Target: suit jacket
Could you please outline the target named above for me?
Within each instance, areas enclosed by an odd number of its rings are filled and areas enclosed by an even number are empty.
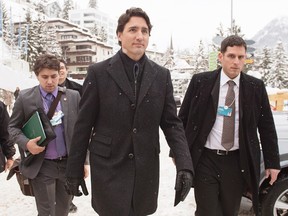
[[[177,170],[192,170],[192,163],[182,124],[176,113],[176,106],[173,96],[173,89],[169,71],[148,59],[143,70],[141,85],[137,104],[120,57],[118,52],[113,58],[90,66],[83,87],[83,92],[80,103],[80,109],[74,132],[72,144],[66,172],[68,177],[83,178],[83,166],[86,150],[89,144],[90,156],[92,191],[92,206],[99,215],[104,216],[116,215],[121,216],[128,216],[132,203],[136,216],[152,214],[156,210],[159,184],[159,155],[160,151],[159,134],[159,125],[163,131],[167,141],[175,156]],[[93,132],[89,143],[90,136],[92,127]]]
[[[33,112],[39,108],[44,109],[40,91],[39,86],[35,86],[35,87],[21,91],[14,105],[12,114],[10,120],[8,129],[11,137],[18,145],[21,152],[27,150],[26,145],[29,140],[22,132],[21,129],[24,124],[29,118]],[[65,139],[67,151],[69,153],[72,136],[73,130],[77,115],[78,111],[78,105],[80,100],[80,96],[78,92],[73,90],[66,89],[60,100],[64,116],[63,118]],[[42,165],[43,160],[45,155],[45,151],[35,156],[32,162],[29,166],[25,166],[22,162],[20,165],[20,170],[23,174],[25,176],[31,179],[36,177]]]
[[[264,84],[261,80],[248,75],[241,72],[240,80],[239,99],[239,138],[240,162],[242,171],[247,184],[247,189],[252,190],[253,196],[254,210],[258,213],[258,190],[260,174],[260,159],[261,155],[260,148],[262,147],[265,164],[266,169],[271,168],[280,169],[277,136],[268,98]],[[216,118],[219,94],[221,68],[212,72],[206,72],[194,75],[189,85],[180,110],[179,115],[183,122],[188,143],[192,157],[194,168],[196,168],[199,159],[201,155],[208,136],[215,122]],[[259,141],[257,133],[257,128],[260,135],[261,147]]]
[[[4,103],[0,101],[0,173],[4,171],[5,169],[6,159],[4,158],[12,158],[15,153],[14,143],[10,141],[8,130],[7,130],[9,119],[9,115],[7,111],[6,107]]]

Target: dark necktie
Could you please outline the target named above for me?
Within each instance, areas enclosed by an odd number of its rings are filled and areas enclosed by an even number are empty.
[[[137,98],[137,93],[138,95],[137,88],[138,88],[137,84],[137,80],[139,73],[139,64],[137,63],[135,63],[133,67],[134,82],[134,95],[136,100]]]
[[[229,86],[226,97],[225,101],[225,105],[224,109],[230,108],[232,109],[231,116],[224,116],[223,126],[222,137],[222,145],[226,150],[230,150],[233,146],[234,145],[234,141],[235,121],[235,95],[234,88],[235,82],[231,80],[230,80],[227,82]]]
[[[139,74],[139,64],[137,63],[135,63],[133,69],[134,74],[134,78],[136,81]]]

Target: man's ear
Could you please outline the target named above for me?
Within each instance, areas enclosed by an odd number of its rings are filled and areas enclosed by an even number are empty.
[[[220,51],[218,54],[218,59],[220,63],[222,63],[223,55]]]

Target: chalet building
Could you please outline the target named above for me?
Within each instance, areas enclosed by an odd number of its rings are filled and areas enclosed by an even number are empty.
[[[93,63],[105,60],[112,55],[113,47],[109,46],[104,43],[99,41],[96,37],[91,34],[89,30],[80,26],[63,19],[49,19],[47,23],[48,28],[56,28],[57,40],[61,47],[63,52],[63,57],[67,63],[69,76],[75,79],[83,79],[86,75],[88,66]]]
[[[62,57],[66,60],[68,69],[68,76],[77,79],[84,79],[86,75],[88,66],[93,63],[105,60],[112,55],[113,51],[113,47],[106,44],[100,41],[94,36],[90,32],[89,30],[80,26],[63,19],[59,18],[54,18],[52,19],[48,19],[45,27],[48,29],[54,29],[55,31],[57,42],[59,43],[62,50]],[[15,32],[18,32],[19,25],[23,25],[26,23],[14,23]]]
[[[112,18],[107,14],[103,12],[93,8],[88,8],[84,9],[78,9],[70,10],[69,13],[69,21],[73,23],[88,29],[94,34],[103,35],[101,36],[105,38],[105,41],[103,41],[114,48],[114,54],[120,48],[118,44],[118,41],[116,33],[117,24],[117,20],[113,18]]]

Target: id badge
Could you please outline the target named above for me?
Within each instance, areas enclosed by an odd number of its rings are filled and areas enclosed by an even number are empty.
[[[230,117],[232,114],[232,108],[231,108],[227,106],[219,106],[218,109],[217,113],[222,116],[226,116]]]
[[[54,113],[54,115],[50,121],[52,125],[53,126],[54,126],[58,125],[62,123],[62,118],[64,115],[64,114],[61,110],[59,111]]]

